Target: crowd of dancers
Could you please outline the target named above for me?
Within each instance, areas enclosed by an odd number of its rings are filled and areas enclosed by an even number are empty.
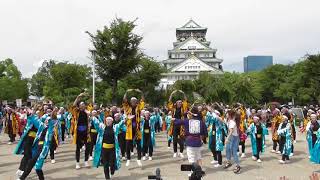
[[[240,173],[241,169],[239,158],[247,157],[246,146],[247,138],[250,138],[252,151],[251,158],[259,164],[263,161],[262,153],[266,151],[266,136],[272,136],[273,146],[271,152],[281,155],[279,163],[286,164],[294,154],[294,147],[297,131],[305,132],[310,162],[320,164],[320,108],[311,106],[304,108],[304,118],[300,124],[296,124],[297,116],[289,107],[282,107],[272,106],[256,110],[245,106],[239,103],[229,106],[220,103],[206,104],[190,104],[183,91],[177,89],[171,93],[167,106],[160,108],[149,107],[145,102],[143,94],[139,89],[128,89],[123,98],[123,103],[121,107],[114,106],[106,107],[81,101],[87,94],[82,92],[69,107],[57,107],[52,103],[45,103],[28,108],[15,109],[11,106],[6,106],[4,111],[0,115],[3,119],[4,131],[9,137],[9,144],[13,143],[17,135],[20,137],[13,154],[23,155],[16,174],[20,180],[26,179],[34,167],[40,180],[44,179],[42,168],[47,158],[51,158],[51,164],[55,163],[55,152],[60,144],[65,143],[70,138],[75,147],[75,169],[103,166],[105,178],[110,179],[115,172],[121,168],[121,164],[125,161],[125,166],[130,166],[135,151],[137,155],[136,165],[141,167],[144,160],[152,161],[156,144],[156,132],[166,131],[168,150],[173,145],[173,158],[183,158],[185,150],[189,162],[202,165],[201,147],[206,145],[212,154],[212,163],[214,167],[228,168],[235,164],[233,173]],[[140,93],[140,97],[130,97],[126,96],[132,91]],[[81,151],[85,154],[83,164],[79,164]],[[223,166],[222,152],[226,149],[226,160]],[[177,94],[182,94],[184,98],[173,100]]]

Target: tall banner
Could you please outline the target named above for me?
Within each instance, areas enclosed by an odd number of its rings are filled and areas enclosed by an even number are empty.
[[[304,118],[303,109],[301,108],[293,108],[291,109],[294,114],[296,115],[299,120],[303,120]]]
[[[16,99],[16,106],[20,108],[22,107],[22,99]]]

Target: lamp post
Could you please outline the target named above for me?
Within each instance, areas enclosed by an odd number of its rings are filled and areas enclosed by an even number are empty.
[[[94,105],[95,101],[95,65],[96,51],[94,50],[90,50],[91,54],[92,52],[92,56],[91,58],[93,63],[92,70],[92,78],[93,78],[92,82],[93,80],[92,85],[93,87],[92,92],[93,90],[92,95],[92,102]],[[94,37],[87,31],[84,32],[86,33],[92,38]]]
[[[93,83],[92,81],[93,88],[93,90],[92,95],[93,93],[92,100],[94,105],[95,101],[95,60],[96,56],[94,50],[92,53],[93,66],[92,69]]]

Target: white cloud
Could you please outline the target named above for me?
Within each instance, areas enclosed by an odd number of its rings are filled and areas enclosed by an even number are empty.
[[[164,59],[167,55],[167,50],[172,48],[172,43],[175,39],[175,28],[181,26],[192,17],[200,25],[208,27],[207,39],[212,41],[212,46],[218,49],[218,57],[224,59],[224,69],[242,71],[242,60],[245,55],[260,54],[274,55],[274,62],[284,63],[296,60],[307,53],[319,53],[320,41],[320,13],[319,9],[320,1],[316,0],[245,0],[237,1],[227,0],[223,1],[211,0],[196,1],[186,0],[148,0],[128,1],[120,0],[116,1],[94,0],[30,0],[26,1],[12,0],[2,0],[0,4],[0,60],[8,57],[13,58],[25,77],[36,71],[35,64],[45,59],[76,61],[80,63],[91,63],[87,58],[90,41],[85,31],[93,32],[109,24],[115,16],[130,20],[138,19],[136,32],[144,36],[142,47],[145,53],[158,59]]]

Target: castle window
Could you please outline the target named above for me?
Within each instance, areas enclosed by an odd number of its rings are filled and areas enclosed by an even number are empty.
[[[195,50],[196,48],[196,46],[188,46],[188,49],[191,50]]]

